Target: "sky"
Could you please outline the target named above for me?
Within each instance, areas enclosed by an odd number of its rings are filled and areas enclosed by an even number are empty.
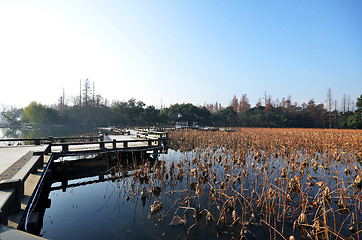
[[[316,103],[326,103],[328,88],[331,88],[332,98],[340,105],[344,94],[355,101],[362,93],[362,1],[358,0],[276,0],[272,1],[236,0],[121,0],[62,0],[32,1],[0,0],[0,106],[26,107],[32,100],[47,105],[56,104],[64,91],[67,103],[71,105],[73,97],[79,94],[80,80],[83,85],[87,78],[95,87],[95,94],[99,94],[110,102],[117,100],[124,101],[133,98],[158,107],[178,103],[191,103],[195,105],[218,102],[225,106],[229,105],[233,95],[239,98],[246,93],[252,106],[267,93],[273,100],[291,97],[292,101],[300,104],[313,98]]]

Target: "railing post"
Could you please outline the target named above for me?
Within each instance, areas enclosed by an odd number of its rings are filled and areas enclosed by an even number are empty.
[[[104,149],[105,147],[104,139],[104,135],[100,134],[99,138],[100,142],[100,149]]]
[[[34,144],[36,145],[40,145],[40,139],[34,139]]]
[[[116,149],[116,139],[113,139],[112,145],[113,143],[113,149]]]
[[[51,144],[53,141],[53,137],[51,136],[50,135],[48,139]]]
[[[123,142],[123,147],[126,148],[128,147],[128,142],[126,141]]]
[[[148,140],[148,146],[152,146],[152,140]]]

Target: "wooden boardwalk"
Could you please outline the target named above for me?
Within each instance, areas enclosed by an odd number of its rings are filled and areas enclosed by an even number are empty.
[[[91,154],[98,154],[112,152],[130,152],[149,153],[156,157],[160,153],[164,151],[166,142],[168,138],[167,133],[161,132],[142,130],[125,131],[121,130],[113,131],[112,135],[105,135],[81,137],[61,138],[56,138],[50,137],[46,138],[26,139],[0,139],[0,174],[5,173],[3,176],[8,176],[0,182],[0,226],[3,225],[17,228],[18,224],[24,219],[24,214],[31,200],[38,185],[51,162],[53,158],[61,156]],[[0,233],[0,239],[2,239],[3,233]],[[22,165],[18,164],[23,161]],[[9,171],[9,175],[5,174]]]

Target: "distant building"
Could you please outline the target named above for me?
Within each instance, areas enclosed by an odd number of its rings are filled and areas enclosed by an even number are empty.
[[[176,127],[199,127],[199,124],[202,119],[203,118],[199,117],[195,114],[183,114],[179,113],[176,118],[175,116],[173,119],[175,123]]]

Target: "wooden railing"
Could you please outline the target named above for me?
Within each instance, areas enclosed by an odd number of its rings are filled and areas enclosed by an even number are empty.
[[[46,152],[53,152],[51,147],[61,147],[61,152],[69,152],[70,146],[91,145],[96,145],[100,146],[95,151],[104,150],[113,150],[120,149],[119,145],[117,149],[117,144],[122,144],[122,148],[130,148],[130,143],[139,142],[144,142],[148,144],[146,144],[132,147],[150,147],[152,146],[157,147],[161,146],[164,141],[168,139],[167,132],[159,132],[151,130],[146,130],[142,129],[136,133],[137,139],[120,140],[104,141],[104,135],[94,136],[70,137],[59,137],[37,138],[20,138],[4,139],[0,139],[0,142],[27,142],[34,143],[34,145],[40,145],[41,143],[45,144],[48,148]],[[122,133],[128,135],[130,131],[122,130]],[[92,147],[91,151],[96,148]]]
[[[142,137],[146,138],[150,135],[155,135],[162,139],[168,139],[168,134],[167,132],[163,132],[157,131],[146,129],[137,129],[137,135],[135,135],[139,138],[143,138]]]
[[[69,148],[70,146],[91,145],[97,145],[100,147],[96,150],[104,150],[108,149],[109,150],[115,150],[120,149],[120,147],[117,148],[117,143],[123,144],[122,145],[121,149],[122,148],[130,148],[130,144],[128,143],[140,142],[144,142],[148,143],[142,146],[133,146],[136,147],[145,147],[149,146],[149,147],[153,146],[157,147],[161,146],[162,142],[160,139],[156,138],[152,138],[148,139],[141,139],[121,140],[117,140],[115,139],[111,141],[88,142],[83,142],[55,143],[51,143],[51,147],[56,146],[61,146],[62,148],[62,152],[69,152]],[[106,144],[112,144],[112,148],[106,148]]]

